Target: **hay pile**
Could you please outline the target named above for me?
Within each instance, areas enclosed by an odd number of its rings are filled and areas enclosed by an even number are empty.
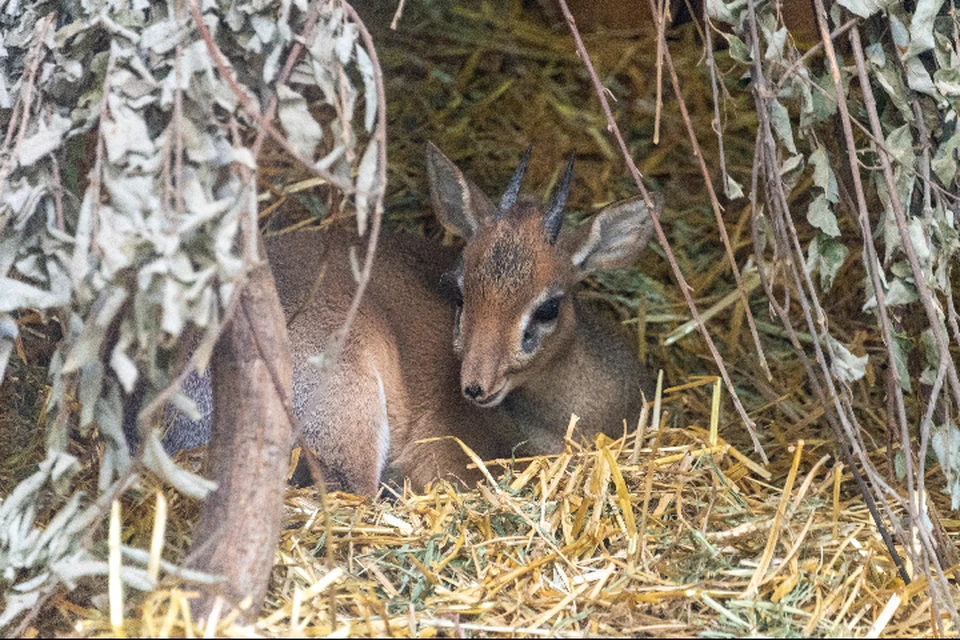
[[[232,615],[219,622],[216,632],[224,635],[469,636],[695,635],[702,632],[744,634],[865,635],[870,629],[892,635],[917,635],[929,628],[929,614],[921,601],[911,616],[894,625],[882,611],[901,597],[899,580],[859,499],[848,497],[849,477],[823,457],[809,468],[809,450],[801,441],[792,453],[789,472],[780,485],[741,452],[705,427],[691,426],[642,435],[611,441],[603,436],[589,448],[570,443],[564,454],[530,460],[494,461],[485,467],[502,478],[465,494],[442,482],[422,496],[407,492],[375,502],[340,493],[328,495],[329,522],[315,489],[291,490],[268,604],[257,623],[241,626]],[[191,623],[187,588],[182,585],[136,600],[123,631],[133,635],[192,635],[214,631]],[[105,616],[60,603],[60,614],[77,620],[73,631],[87,637],[114,632]],[[667,389],[666,402],[680,400],[686,388]],[[153,524],[153,514],[142,514],[140,522]],[[333,566],[326,564],[331,539]]]

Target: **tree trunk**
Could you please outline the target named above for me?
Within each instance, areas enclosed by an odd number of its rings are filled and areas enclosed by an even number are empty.
[[[208,615],[216,594],[234,606],[250,596],[252,605],[246,615],[256,615],[265,597],[280,530],[286,474],[292,438],[290,425],[271,373],[272,368],[284,392],[289,396],[292,378],[289,341],[283,314],[268,263],[264,262],[253,270],[234,318],[219,340],[212,359],[213,401],[212,433],[207,455],[208,474],[219,485],[204,503],[193,547],[193,566],[207,572],[223,576],[226,581],[203,595],[198,616]]]

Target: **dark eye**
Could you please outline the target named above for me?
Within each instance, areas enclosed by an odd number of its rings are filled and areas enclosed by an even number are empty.
[[[549,299],[537,307],[533,314],[533,320],[538,323],[544,324],[552,322],[558,317],[562,298],[560,295]]]
[[[458,286],[456,286],[453,291],[453,296],[455,304],[458,308],[462,308],[464,302],[463,299],[462,289]]]

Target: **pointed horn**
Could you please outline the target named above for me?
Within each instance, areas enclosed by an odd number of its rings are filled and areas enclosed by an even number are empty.
[[[570,185],[572,181],[575,157],[575,153],[571,153],[568,164],[560,182],[555,189],[546,215],[544,220],[544,224],[550,240],[551,244],[556,241],[563,223],[563,212],[565,207],[569,192]]]
[[[515,173],[501,199],[499,206],[499,213],[504,213],[516,203],[527,164],[531,154],[532,148],[532,143],[525,151],[515,172]]]

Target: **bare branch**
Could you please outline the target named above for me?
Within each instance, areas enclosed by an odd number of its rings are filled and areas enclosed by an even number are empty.
[[[691,288],[684,277],[676,261],[659,220],[655,216],[651,216],[658,239],[663,248],[676,280],[694,319],[723,378],[732,400],[746,427],[754,445],[754,449],[766,464],[768,459],[757,437],[755,424],[748,414],[734,391],[733,383],[718,351],[698,311],[690,293]],[[564,0],[557,0],[574,38],[578,52],[591,78],[596,93],[606,116],[609,130],[614,134],[629,169],[649,209],[654,210],[653,202],[643,183],[642,177],[632,158],[610,108],[603,86],[597,75],[568,6]],[[739,272],[732,258],[732,251],[727,240],[728,255],[739,282]],[[668,48],[664,47],[664,53],[668,66],[675,77]],[[702,160],[699,148],[695,146],[694,153]],[[654,0],[650,0],[651,9],[656,16]],[[675,86],[675,93],[679,94],[678,86]],[[746,310],[749,316],[749,306],[745,304]]]

